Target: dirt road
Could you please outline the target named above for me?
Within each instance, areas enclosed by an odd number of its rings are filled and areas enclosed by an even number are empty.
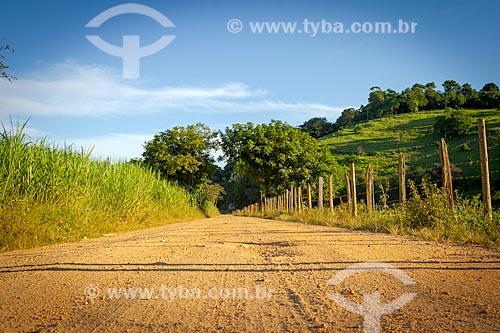
[[[381,304],[394,303],[402,295],[415,293],[414,298],[380,316],[380,332],[500,332],[500,252],[481,248],[439,244],[378,234],[356,232],[333,228],[242,217],[223,216],[218,218],[194,221],[67,244],[0,254],[0,332],[286,332],[362,332],[370,324],[374,332],[377,325],[367,319],[380,307],[376,298],[369,298],[379,292]],[[365,304],[372,312],[355,313],[348,309],[347,302]],[[370,262],[360,266],[361,272],[355,270],[361,262]]]

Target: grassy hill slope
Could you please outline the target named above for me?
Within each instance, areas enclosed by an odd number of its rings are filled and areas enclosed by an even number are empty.
[[[374,169],[375,181],[387,181],[393,185],[397,179],[397,173],[398,155],[400,151],[405,153],[408,170],[408,178],[418,180],[427,175],[431,175],[434,163],[440,164],[438,145],[441,135],[433,130],[436,116],[444,114],[442,110],[430,111],[397,115],[392,117],[373,120],[348,128],[321,138],[320,142],[328,145],[341,164],[347,165],[354,160],[361,178],[363,178],[362,171],[370,162]],[[480,173],[477,125],[476,118],[485,117],[487,127],[492,188],[493,192],[500,191],[500,110],[464,110],[475,120],[471,124],[471,135],[447,140],[450,159],[451,163],[455,165],[454,180],[457,189],[473,194],[480,192]],[[470,146],[471,150],[465,150],[461,147],[465,142]]]

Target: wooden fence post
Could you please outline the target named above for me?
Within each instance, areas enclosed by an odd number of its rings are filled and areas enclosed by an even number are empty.
[[[373,172],[371,164],[368,164],[368,166],[366,172],[366,201],[367,209],[368,213],[372,213],[374,206],[373,198],[374,194],[374,193]]]
[[[348,210],[351,211],[352,211],[352,204],[351,187],[350,182],[349,175],[348,171],[345,171],[346,189],[347,200],[348,206]]]
[[[482,198],[485,209],[485,213],[487,214],[489,220],[492,220],[492,213],[491,192],[490,188],[489,167],[488,157],[487,140],[485,120],[484,118],[478,118],[478,133],[479,137],[480,157],[481,170],[482,188]]]
[[[300,211],[299,204],[299,187],[295,187],[295,194],[294,199],[295,205],[294,203],[295,209],[296,211]]]
[[[289,193],[290,197],[289,199],[290,201],[290,211],[292,214],[295,210],[294,200],[295,194],[294,187],[295,186],[291,185]]]
[[[298,210],[299,214],[302,214],[303,207],[302,194],[302,188],[300,185],[297,189],[298,206]]]
[[[307,187],[307,192],[308,208],[310,210],[312,210],[313,206],[312,208],[312,191],[311,186],[308,182]]]
[[[284,201],[285,203],[286,212],[288,213],[290,212],[289,197],[289,191],[290,190],[286,189]]]
[[[329,176],[329,181],[328,179],[329,185],[329,203],[330,209],[332,216],[335,216],[334,208],[333,195],[333,177],[331,176]]]
[[[451,168],[448,153],[447,146],[445,141],[442,137],[440,144],[440,154],[442,169],[442,185],[445,191],[447,198],[447,207],[453,209],[454,209],[454,201],[453,196],[452,179]]]
[[[351,186],[352,206],[352,213],[354,217],[356,217],[358,213],[357,208],[357,204],[356,187],[355,170],[355,166],[354,162],[351,162],[351,173],[350,178]]]
[[[323,177],[320,176],[318,180],[318,208],[322,211],[324,207],[323,204]]]
[[[402,151],[401,153],[400,151],[399,156],[398,170],[399,182],[399,200],[400,204],[404,204],[406,201],[406,172],[405,157]]]

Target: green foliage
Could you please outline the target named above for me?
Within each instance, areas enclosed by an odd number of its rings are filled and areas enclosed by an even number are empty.
[[[399,97],[401,105],[400,110],[406,112],[418,112],[421,107],[425,107],[427,105],[428,101],[425,94],[424,89],[426,87],[420,84],[415,84],[412,88],[408,88],[403,91]]]
[[[471,129],[472,123],[472,118],[462,111],[449,108],[445,109],[445,115],[437,117],[434,127],[435,131],[439,132],[444,135],[445,138],[452,137],[457,137],[467,135],[469,134]]]
[[[368,99],[369,103],[365,108],[365,110],[367,113],[367,119],[381,118],[382,117],[392,115],[399,108],[400,104],[399,96],[397,92],[391,89],[387,89],[386,91],[382,91],[379,87],[373,87]]]
[[[411,228],[433,227],[440,223],[444,217],[448,215],[447,211],[449,211],[446,205],[446,194],[443,188],[438,188],[436,184],[430,183],[424,180],[421,184],[420,192],[414,182],[410,180],[409,182],[411,194],[411,197],[405,206],[405,223]]]
[[[316,140],[309,135],[283,122],[274,120],[269,124],[256,125],[252,123],[240,124],[233,124],[231,128],[227,128],[222,137],[222,148],[229,163],[233,164],[236,170],[252,179],[256,184],[261,192],[267,195],[275,195],[281,192],[290,185],[302,185],[315,179],[320,175],[331,174],[340,175],[338,164],[334,160],[327,147],[320,146]]]
[[[487,83],[481,90],[479,94],[480,96],[480,101],[481,107],[486,108],[499,108],[500,106],[500,94],[499,89],[497,85],[493,83]]]
[[[363,128],[360,124],[356,124],[353,129],[353,130],[355,134],[359,134],[361,133]]]
[[[481,90],[483,92],[499,92],[500,90],[498,86],[494,83],[486,83]]]
[[[334,124],[329,122],[326,118],[315,117],[310,119],[299,126],[301,130],[310,134],[314,138],[318,138],[326,135],[333,132],[335,128]]]
[[[350,126],[354,124],[357,111],[353,108],[350,108],[343,110],[340,116],[337,120],[335,124],[336,128],[338,129],[342,129]]]
[[[209,153],[218,147],[217,137],[218,133],[210,130],[206,125],[199,123],[185,127],[176,127],[159,133],[151,140],[145,143],[144,147],[143,160],[144,164],[156,171],[163,177],[177,182],[188,189],[193,190],[204,184],[211,174],[216,169],[214,160]]]
[[[89,158],[90,151],[76,151],[69,147],[60,148],[49,144],[43,140],[35,141],[29,139],[23,132],[24,125],[13,131],[4,130],[0,138],[0,250],[24,248],[80,239],[84,237],[98,236],[105,233],[137,229],[177,220],[201,217],[200,211],[192,203],[193,197],[185,190],[169,182],[159,179],[157,175],[135,163],[96,161]]]
[[[425,89],[424,94],[427,101],[427,102],[426,106],[422,109],[427,110],[431,110],[440,109],[444,107],[444,102],[443,97],[440,92],[436,91],[436,85],[434,82],[430,82],[425,85]]]
[[[445,108],[449,107],[454,108],[459,108],[466,103],[466,98],[462,93],[460,84],[453,80],[448,80],[443,83],[444,91],[443,95],[445,103]]]
[[[214,204],[223,197],[224,189],[220,184],[215,184],[209,180],[206,180],[204,184],[200,185],[195,189],[191,190],[192,204],[200,209],[205,215],[207,217],[218,215],[217,209]]]
[[[465,143],[459,145],[458,148],[461,151],[471,151],[472,149],[469,144],[470,143],[465,142]]]
[[[410,113],[414,113],[423,110],[434,110],[448,107],[461,109],[462,107],[473,108],[483,108],[488,109],[500,107],[500,92],[497,85],[493,83],[487,83],[479,93],[468,83],[461,85],[457,82],[453,80],[448,80],[443,83],[444,92],[436,90],[436,84],[431,82],[424,85],[417,83],[410,88],[406,88],[400,93],[390,89],[383,90],[377,86],[370,88],[370,92],[368,98],[368,104],[357,109],[351,108],[343,110],[342,114],[336,121],[334,125],[334,131],[338,131],[356,124],[374,119],[387,117],[391,117],[397,114]]]
[[[460,91],[463,96],[464,96],[465,100],[465,102],[464,107],[471,108],[480,108],[481,106],[481,102],[479,93],[468,83],[464,83],[466,84],[463,84]]]
[[[414,183],[410,183],[411,191],[411,197],[404,206],[397,205],[390,208],[376,209],[370,213],[367,212],[365,204],[361,202],[358,207],[358,217],[353,217],[347,204],[336,205],[333,217],[328,208],[321,211],[316,208],[306,210],[301,214],[295,212],[291,215],[282,211],[274,211],[263,214],[258,212],[254,215],[283,220],[289,220],[312,224],[316,224],[377,232],[386,232],[401,235],[417,236],[421,238],[437,241],[449,241],[457,243],[476,244],[494,247],[500,246],[500,212],[494,210],[492,221],[488,220],[485,215],[483,206],[477,196],[467,199],[456,195],[454,211],[446,207],[444,197],[444,190],[424,180],[418,187]]]
[[[248,177],[236,171],[231,163],[227,163],[223,169],[218,169],[213,175],[212,180],[217,183],[221,184],[224,188],[226,195],[221,200],[216,203],[221,212],[231,212],[237,209],[241,209],[246,206],[256,202],[260,199],[260,193],[255,183]]]
[[[0,45],[0,79],[4,79],[10,81],[17,79],[4,71],[10,67],[6,65],[3,60],[7,57],[1,53],[6,52],[14,52],[14,48],[13,50],[10,45],[6,44],[8,45]],[[4,40],[0,40],[1,43]]]
[[[363,130],[356,135],[353,131],[353,126],[339,131],[319,140],[320,143],[328,146],[334,155],[339,164],[347,166],[354,157],[357,170],[365,170],[369,163],[373,165],[375,180],[387,177],[390,181],[389,188],[397,187],[397,165],[398,155],[400,151],[405,153],[409,179],[419,180],[424,177],[429,176],[433,170],[432,166],[440,161],[438,146],[442,134],[434,131],[435,118],[444,114],[442,110],[423,111],[398,115],[386,118],[371,120],[362,124]],[[462,173],[453,178],[454,188],[471,195],[481,193],[480,169],[478,164],[469,164],[470,161],[475,161],[479,159],[477,126],[472,126],[470,134],[447,141],[451,163],[460,166]],[[477,117],[485,117],[488,134],[488,147],[490,152],[500,151],[500,113],[495,109],[491,110],[461,110],[474,120],[470,123],[475,125]],[[500,172],[491,172],[491,181],[492,191],[500,191]],[[490,171],[500,170],[500,160],[490,157]],[[471,151],[463,151],[458,147],[464,143],[469,143]],[[397,192],[389,191],[390,201],[397,199]],[[359,146],[363,148],[363,155],[359,156]],[[500,204],[497,200],[496,205]]]

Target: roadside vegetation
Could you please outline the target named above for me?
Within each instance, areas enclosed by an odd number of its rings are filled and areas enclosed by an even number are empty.
[[[336,205],[333,216],[328,207],[321,211],[316,208],[310,210],[306,209],[300,214],[296,212],[291,214],[287,212],[255,213],[249,215],[273,219],[345,228],[356,230],[387,233],[415,237],[428,240],[464,244],[470,244],[500,248],[500,212],[495,210],[491,221],[486,218],[482,204],[477,196],[472,198],[458,197],[455,201],[455,210],[449,209],[445,203],[446,196],[442,188],[424,181],[418,186],[413,183],[410,184],[411,192],[411,197],[404,206],[396,205],[386,209],[380,208],[368,213],[363,202],[358,205],[358,217],[353,217],[347,204]],[[243,215],[240,211],[236,215]]]
[[[327,206],[323,211],[305,208],[301,214],[277,211],[264,214],[259,212],[253,214],[264,217],[364,230],[414,236],[432,240],[500,247],[500,128],[500,91],[496,84],[488,83],[478,92],[468,83],[461,85],[451,79],[443,83],[444,91],[438,91],[434,83],[416,84],[399,93],[391,89],[383,90],[379,87],[371,87],[366,106],[346,109],[333,124],[325,118],[313,118],[300,125],[299,129],[318,139],[319,144],[329,148],[334,160],[340,167],[340,178],[336,167],[329,173],[322,173],[323,177],[334,176],[334,215]],[[492,221],[488,219],[480,199],[481,195],[481,175],[479,157],[477,123],[477,118],[485,118],[487,131],[491,190],[494,209]],[[447,208],[441,182],[441,169],[438,145],[441,138],[446,138],[449,153],[455,193],[455,210]],[[347,203],[346,185],[343,176],[351,162],[355,162],[359,213],[357,217],[353,217]],[[404,206],[398,204],[398,156],[401,151],[405,155],[408,199]],[[366,175],[365,171],[369,163],[373,167],[376,207],[372,213],[368,213],[364,202]],[[305,185],[294,180],[281,184],[281,188]],[[251,181],[257,181],[248,174]]]
[[[86,237],[94,237],[109,233],[139,229],[184,220],[199,218],[219,213],[213,204],[206,203],[202,211],[197,197],[176,184],[163,179],[156,173],[135,163],[123,162],[97,161],[90,158],[90,151],[78,151],[70,147],[59,147],[42,140],[32,140],[23,132],[24,126],[19,126],[12,130],[3,129],[0,139],[0,251],[20,249],[56,243],[79,240]]]
[[[437,126],[442,119],[447,117],[447,112],[443,110],[433,110],[397,115],[391,117],[372,120],[368,122],[351,126],[319,139],[320,143],[328,146],[338,163],[345,166],[354,161],[358,170],[365,170],[368,164],[372,165],[377,189],[378,183],[391,188],[397,186],[398,152],[402,152],[406,155],[407,173],[409,178],[419,183],[423,177],[433,181],[440,181],[439,171],[440,161],[438,146],[440,138],[445,136]],[[500,205],[500,126],[500,112],[496,109],[489,109],[473,110],[466,109],[460,111],[468,120],[468,130],[459,136],[452,136],[448,133],[446,140],[452,166],[454,188],[470,196],[480,194],[481,190],[477,124],[477,119],[481,117],[485,118],[487,129],[492,191],[496,205]],[[360,182],[363,182],[363,174],[360,174]],[[398,194],[390,193],[392,198]]]
[[[319,176],[332,177],[332,192],[335,198],[335,214],[310,210],[302,215],[275,213],[267,217],[424,237],[428,239],[444,240],[500,247],[498,210],[492,221],[486,220],[479,199],[481,184],[475,118],[486,118],[490,158],[491,187],[494,207],[500,204],[500,91],[496,84],[488,83],[479,91],[466,84],[448,80],[443,83],[444,91],[437,91],[435,83],[417,84],[400,92],[371,87],[367,105],[344,110],[334,124],[323,118],[312,118],[297,128],[279,120],[273,120],[268,124],[233,124],[224,131],[214,131],[202,123],[175,127],[161,132],[145,143],[142,157],[125,163],[91,159],[89,151],[77,150],[72,147],[58,147],[44,140],[33,140],[23,133],[24,125],[8,132],[5,127],[0,139],[0,250],[18,249],[74,240],[194,218],[217,215],[219,211],[230,212],[260,201],[264,197],[278,196],[290,188],[315,183]],[[365,210],[361,199],[359,217],[352,218],[345,203],[347,197],[345,174],[351,161],[355,163],[360,187],[366,182],[366,166],[372,164],[378,207],[369,215]],[[457,210],[449,210],[437,200],[442,197],[438,143],[441,137],[446,138],[452,168]],[[406,155],[407,179],[411,185],[409,199],[404,207],[397,204],[397,176],[398,156],[402,152]],[[215,152],[223,152],[224,168],[219,168],[213,156]],[[13,79],[3,73],[2,79]],[[362,198],[363,189],[356,192]]]

